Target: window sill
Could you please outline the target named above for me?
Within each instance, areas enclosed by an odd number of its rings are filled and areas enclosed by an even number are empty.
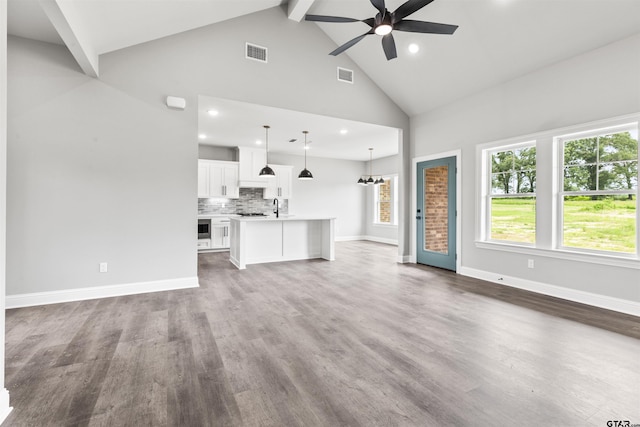
[[[554,250],[531,247],[514,244],[482,241],[476,241],[475,246],[479,248],[493,250],[503,251],[531,255],[582,262],[635,269],[640,269],[640,259],[633,257],[626,257],[611,255],[592,254],[572,251],[564,249],[558,249]]]
[[[397,228],[397,224],[393,224],[379,223],[374,222],[373,225],[374,226],[378,227],[391,228]]]

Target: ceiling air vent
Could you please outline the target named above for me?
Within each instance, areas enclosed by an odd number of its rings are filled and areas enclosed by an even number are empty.
[[[267,48],[256,45],[250,43],[246,43],[246,58],[262,62],[267,63]]]
[[[354,72],[351,70],[339,67],[337,67],[337,77],[338,81],[345,82],[353,84],[354,76]]]

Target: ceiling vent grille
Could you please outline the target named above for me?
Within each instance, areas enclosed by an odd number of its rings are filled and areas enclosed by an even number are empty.
[[[267,63],[267,48],[250,43],[246,43],[246,58],[249,59],[255,60],[260,62]]]
[[[354,72],[351,70],[339,67],[337,67],[337,77],[338,81],[345,82],[353,84],[354,80]]]

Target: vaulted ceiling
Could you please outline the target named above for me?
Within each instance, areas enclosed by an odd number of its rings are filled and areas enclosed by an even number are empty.
[[[399,57],[387,62],[381,46],[380,37],[372,34],[345,52],[404,112],[411,116],[423,113],[562,60],[600,47],[640,32],[640,0],[436,0],[412,15],[412,19],[459,25],[454,35],[434,35],[394,31]],[[8,0],[8,34],[67,45],[85,73],[95,76],[99,75],[99,55],[141,43],[281,5],[283,18],[300,21],[300,25],[318,25],[338,46],[370,29],[365,23],[317,23],[304,21],[304,14],[334,15],[363,19],[374,16],[376,11],[369,0],[118,0]],[[392,12],[405,0],[386,0],[386,6]],[[407,50],[411,43],[419,45],[419,51],[413,55]]]

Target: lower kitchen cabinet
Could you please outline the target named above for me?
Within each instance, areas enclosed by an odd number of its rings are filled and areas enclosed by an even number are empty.
[[[210,249],[225,249],[230,247],[229,224],[217,224],[213,223],[211,227],[211,240]]]

